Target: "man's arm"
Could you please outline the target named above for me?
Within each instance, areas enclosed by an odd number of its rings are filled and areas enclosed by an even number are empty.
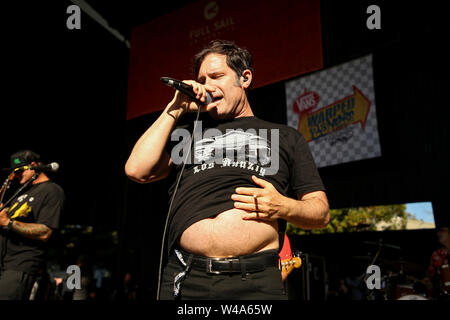
[[[330,219],[328,201],[325,192],[321,191],[317,191],[298,196],[298,200],[286,197],[286,216],[285,220],[303,229],[307,230],[326,227]]]
[[[172,160],[164,148],[174,127],[179,118],[186,112],[190,112],[198,110],[197,104],[176,90],[173,100],[169,103],[160,116],[144,134],[140,138],[135,145],[125,166],[125,171],[128,177],[137,182],[142,183],[153,182],[165,178],[169,174],[172,164]],[[206,96],[206,90],[213,92],[216,88],[199,84],[193,81],[184,81],[192,86],[194,91],[197,95],[197,98],[204,102]],[[209,103],[208,108],[214,107],[217,103]],[[202,106],[200,111],[207,111],[206,106]]]
[[[236,194],[232,194],[232,199],[235,200],[235,207],[249,211],[249,214],[243,216],[243,219],[250,220],[268,220],[283,219],[303,229],[309,229],[324,228],[328,223],[330,219],[328,201],[325,192],[321,191],[315,191],[302,195],[298,195],[298,200],[287,197],[279,193],[271,183],[252,175],[253,181],[263,188],[248,188],[240,187],[235,190]]]
[[[0,213],[0,227],[7,227],[12,220],[11,230],[22,236],[30,239],[39,240],[45,242],[49,239],[52,233],[52,229],[43,224],[33,223],[26,223],[13,220],[10,219],[7,214],[7,210],[3,209]]]
[[[180,114],[177,112],[172,112],[168,106],[153,124],[147,130],[140,138],[135,145],[125,165],[125,171],[128,177],[134,181],[141,183],[146,183],[156,181],[165,178],[170,171],[172,163],[169,155],[165,152],[164,148]]]
[[[52,233],[52,229],[43,224],[33,223],[26,223],[13,220],[11,230],[24,237],[35,240],[39,240],[45,242],[50,238]]]

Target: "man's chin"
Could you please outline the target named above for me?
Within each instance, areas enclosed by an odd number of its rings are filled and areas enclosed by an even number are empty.
[[[210,116],[215,120],[218,120],[231,119],[234,117],[232,113],[228,112],[227,113],[224,109],[218,108],[216,107],[209,111]]]

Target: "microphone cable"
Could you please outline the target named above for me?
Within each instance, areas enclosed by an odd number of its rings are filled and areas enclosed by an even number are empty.
[[[168,224],[169,219],[173,202],[185,167],[186,162],[191,153],[192,143],[199,117],[201,107],[199,106],[194,124],[194,126],[190,140],[188,152],[184,161],[178,178],[175,187],[174,191],[172,195],[164,227],[162,239],[162,244],[160,254],[159,270],[158,275],[158,280],[157,295],[156,300],[160,300],[161,279],[162,271],[162,264],[164,253],[165,241]]]

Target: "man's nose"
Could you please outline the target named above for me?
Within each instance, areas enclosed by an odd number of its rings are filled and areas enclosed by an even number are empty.
[[[209,85],[214,86],[215,80],[211,78],[207,77],[205,80],[204,85]]]

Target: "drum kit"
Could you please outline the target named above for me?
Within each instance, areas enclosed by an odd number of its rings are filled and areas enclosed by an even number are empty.
[[[377,251],[373,256],[370,254],[366,256],[354,256],[353,259],[366,261],[368,265],[376,265],[380,267],[381,272],[380,289],[369,290],[367,296],[367,300],[429,300],[442,299],[446,300],[450,299],[450,270],[449,265],[442,265],[439,270],[440,281],[434,285],[430,280],[424,279],[418,279],[417,275],[424,273],[426,266],[421,265],[401,258],[392,260],[379,258],[381,253],[387,249],[399,252],[402,250],[400,247],[385,243],[381,239],[377,242],[363,241],[363,243],[370,246],[377,247]],[[366,269],[359,279],[366,281],[370,275],[366,274]]]

